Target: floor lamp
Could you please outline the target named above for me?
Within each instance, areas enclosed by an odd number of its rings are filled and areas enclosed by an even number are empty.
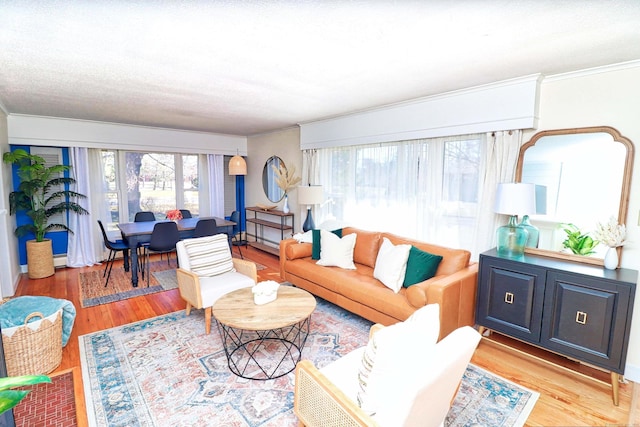
[[[314,186],[308,185],[310,186],[302,186],[298,187],[298,205],[307,205],[307,217],[303,225],[303,231],[307,231],[315,228],[311,210],[314,205],[322,203],[323,199],[323,187],[318,185]]]

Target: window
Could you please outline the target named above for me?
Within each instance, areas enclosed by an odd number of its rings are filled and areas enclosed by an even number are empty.
[[[137,211],[153,211],[157,219],[164,219],[167,211],[176,208],[190,210],[194,216],[199,214],[199,199],[198,188],[199,178],[198,155],[163,153],[152,153],[125,151],[103,150],[102,154],[105,189],[105,193],[111,216],[112,225],[119,222],[132,222]]]
[[[324,149],[318,150],[317,159],[321,182],[328,200],[320,207],[320,218],[327,219],[336,218],[359,228],[392,232],[401,235],[453,247],[471,247],[476,221],[479,190],[479,177],[482,140],[480,134],[462,137],[442,138]]]

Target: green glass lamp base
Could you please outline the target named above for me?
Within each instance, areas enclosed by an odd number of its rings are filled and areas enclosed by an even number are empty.
[[[497,233],[497,251],[499,256],[511,258],[517,258],[523,256],[528,237],[528,233],[525,228],[517,224],[517,218],[515,215],[510,217],[509,224],[498,228]]]

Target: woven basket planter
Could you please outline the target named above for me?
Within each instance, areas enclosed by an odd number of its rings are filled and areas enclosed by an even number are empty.
[[[10,336],[2,334],[2,339],[8,376],[48,374],[60,365],[62,358],[62,311],[58,311],[53,322],[46,318],[40,313],[31,313],[25,320],[25,325],[21,326]],[[28,321],[35,317],[43,318],[38,329],[33,330],[27,325]]]
[[[31,279],[36,279],[48,277],[55,274],[55,270],[53,258],[52,241],[46,238],[43,242],[38,242],[34,240],[30,240],[26,242],[27,259],[28,269],[28,277]]]

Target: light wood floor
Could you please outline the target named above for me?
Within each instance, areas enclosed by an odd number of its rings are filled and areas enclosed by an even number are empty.
[[[620,385],[620,404],[617,408],[612,402],[608,375],[583,366],[571,361],[493,334],[491,339],[482,340],[472,360],[475,364],[512,381],[539,392],[541,395],[526,425],[531,426],[607,426],[640,425],[639,387],[630,382]],[[78,269],[58,269],[53,277],[29,281],[25,274],[19,284],[16,295],[41,295],[67,299],[74,303],[78,312],[71,338],[64,349],[62,362],[56,373],[80,367],[78,336],[184,309],[185,305],[176,289],[89,308],[81,308],[79,298],[78,272],[102,267],[91,267]],[[259,280],[280,280],[278,258],[253,248],[243,248],[244,256],[268,268],[258,271]],[[79,388],[77,400],[80,410],[84,411],[84,401]],[[86,425],[86,418],[81,416],[78,423],[81,427]],[[519,346],[526,354],[511,349]],[[592,380],[593,376],[601,378],[603,382]],[[575,373],[566,368],[582,371]]]

